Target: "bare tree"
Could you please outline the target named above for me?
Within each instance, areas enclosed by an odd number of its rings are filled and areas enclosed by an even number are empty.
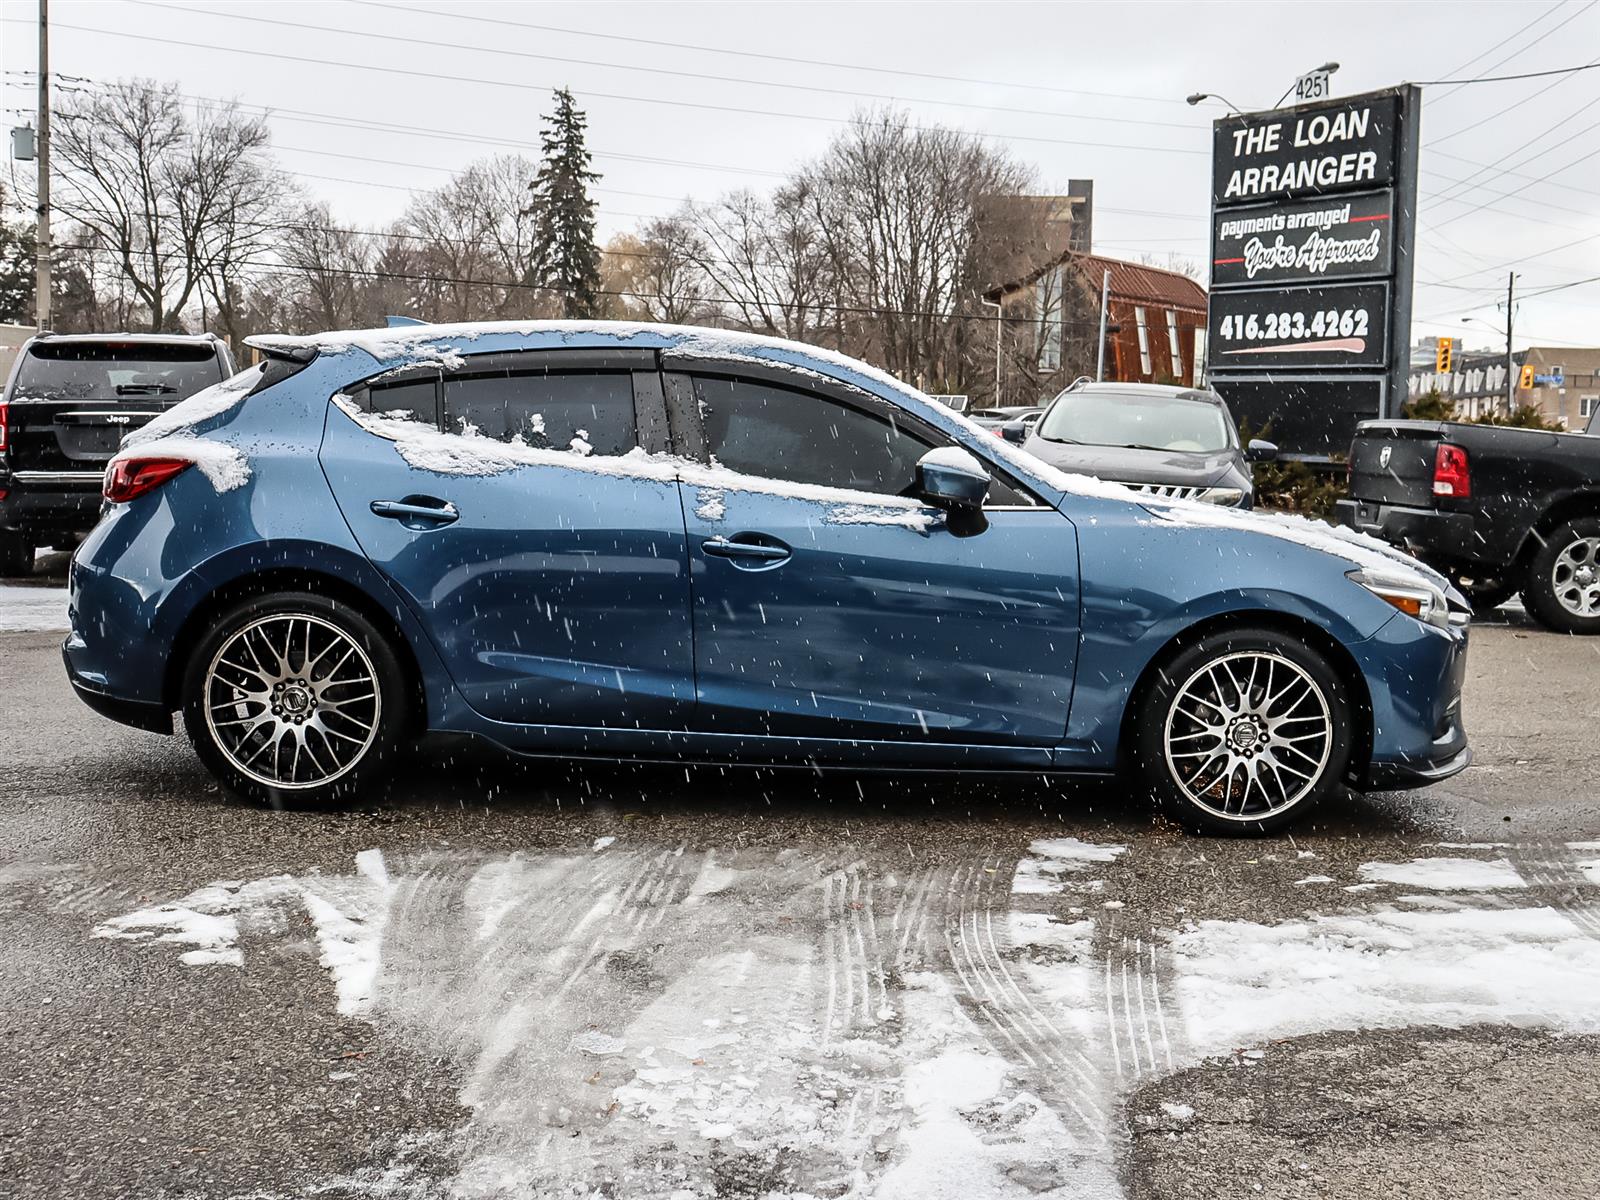
[[[647,320],[679,324],[712,322],[716,319],[716,306],[710,302],[711,285],[698,261],[699,236],[690,216],[682,213],[650,220],[641,227],[636,236],[620,235],[607,244],[603,255],[602,274],[606,290],[613,293],[613,311],[637,315]]]
[[[416,298],[420,307],[434,320],[502,319],[541,315],[550,304],[544,292],[521,285],[531,272],[535,241],[535,219],[527,203],[528,182],[536,166],[519,156],[498,156],[473,164],[440,188],[415,199],[402,219],[400,233],[413,242],[413,264],[432,281],[419,286]]]
[[[269,136],[264,119],[243,115],[232,105],[184,110],[175,85],[159,86],[147,81],[123,81],[85,94],[59,110],[53,144],[59,176],[54,204],[87,232],[94,246],[111,256],[154,330],[172,329],[208,278],[225,279],[244,262],[283,187],[267,155]]]

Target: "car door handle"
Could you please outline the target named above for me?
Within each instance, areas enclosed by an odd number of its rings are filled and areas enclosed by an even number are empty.
[[[778,562],[788,559],[792,551],[785,545],[731,539],[723,537],[715,537],[702,542],[702,549],[707,555],[720,558],[754,560],[766,562]]]
[[[452,503],[427,497],[409,497],[404,501],[376,500],[371,502],[370,509],[377,516],[399,520],[408,527],[413,528],[450,524],[459,519],[459,512]]]

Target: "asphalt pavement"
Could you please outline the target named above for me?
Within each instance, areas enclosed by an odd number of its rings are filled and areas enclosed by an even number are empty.
[[[523,764],[455,742],[424,746],[392,783],[343,812],[270,812],[220,791],[185,743],[108,724],[75,701],[60,670],[58,632],[0,634],[0,1197],[606,1196],[1557,1197],[1600,1196],[1600,1119],[1593,1101],[1600,1036],[1600,759],[1593,755],[1600,642],[1550,635],[1511,611],[1473,629],[1465,714],[1478,759],[1470,771],[1432,790],[1347,798],[1277,840],[1225,841],[1187,837],[1110,786],[1043,781]]]

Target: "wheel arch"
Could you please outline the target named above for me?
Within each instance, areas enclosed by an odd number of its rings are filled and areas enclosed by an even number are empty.
[[[1600,518],[1600,491],[1586,490],[1566,495],[1546,508],[1533,523],[1518,550],[1515,560],[1516,570],[1526,570],[1537,552],[1545,543],[1547,535],[1571,520],[1587,517]]]
[[[183,680],[192,653],[218,615],[241,600],[276,592],[309,592],[343,603],[370,621],[391,644],[404,675],[409,699],[407,733],[420,734],[427,726],[427,688],[413,644],[392,614],[359,585],[313,568],[282,566],[265,568],[235,577],[210,590],[190,611],[174,637],[163,680],[162,698],[168,712],[181,708]]]
[[[1316,623],[1296,615],[1272,610],[1246,609],[1214,614],[1191,624],[1170,637],[1147,662],[1130,691],[1121,722],[1118,743],[1120,765],[1126,767],[1126,756],[1134,743],[1136,718],[1146,696],[1168,664],[1192,644],[1210,635],[1224,631],[1258,628],[1295,636],[1322,653],[1346,687],[1353,706],[1353,739],[1346,779],[1358,779],[1366,773],[1371,761],[1373,734],[1373,715],[1370,689],[1354,656],[1337,638]]]

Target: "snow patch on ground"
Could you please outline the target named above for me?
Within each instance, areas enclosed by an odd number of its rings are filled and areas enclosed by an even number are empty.
[[[68,596],[65,588],[0,585],[0,632],[64,631],[69,627],[67,612]]]
[[[368,849],[357,856],[357,873],[354,877],[274,876],[248,882],[220,881],[198,889],[174,902],[138,910],[107,920],[93,929],[93,937],[194,946],[179,957],[189,966],[221,965],[244,966],[243,954],[238,944],[241,930],[282,928],[290,912],[299,909],[311,917],[321,952],[320,964],[329,970],[335,987],[339,1012],[359,1016],[371,1003],[378,966],[384,916],[392,888],[380,852]]]
[[[1176,986],[1192,1045],[1202,1054],[1221,1053],[1240,1045],[1332,1029],[1395,1028],[1413,1024],[1455,1026],[1484,1022],[1547,1026],[1579,1032],[1600,1032],[1600,944],[1555,910],[1540,907],[1503,910],[1412,911],[1314,917],[1272,925],[1205,920],[1171,937]]]
[[[1440,890],[1475,890],[1518,889],[1526,887],[1526,883],[1507,859],[1485,860],[1461,858],[1439,857],[1435,858],[1415,858],[1406,863],[1367,863],[1360,866],[1358,873],[1364,881]]]
[[[1110,863],[1127,850],[1125,846],[1111,844],[1099,845],[1068,837],[1036,840],[1029,845],[1029,856],[1019,862],[1013,880],[1012,893],[1039,895],[1061,893],[1069,886],[1065,877],[1085,871],[1092,865]]]

